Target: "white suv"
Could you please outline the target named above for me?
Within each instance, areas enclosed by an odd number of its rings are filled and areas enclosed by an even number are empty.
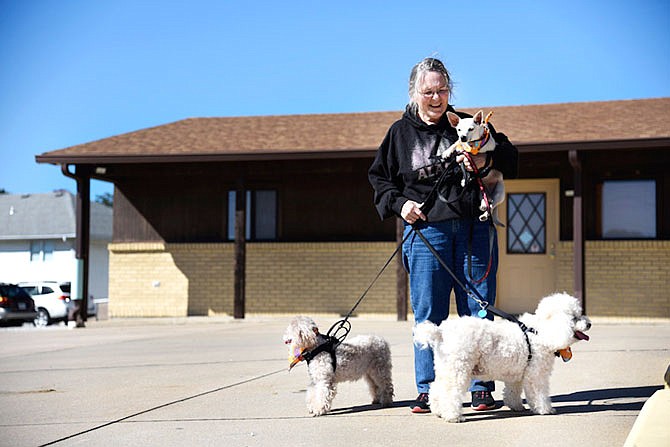
[[[69,288],[62,287],[60,283],[53,281],[45,281],[41,282],[23,282],[18,284],[30,294],[34,301],[37,312],[34,322],[35,326],[42,327],[57,321],[63,321],[67,326],[68,318],[68,308],[67,303],[70,298]]]

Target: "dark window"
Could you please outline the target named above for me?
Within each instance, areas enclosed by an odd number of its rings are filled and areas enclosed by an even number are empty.
[[[245,238],[248,240],[275,240],[277,237],[277,192],[274,190],[256,190],[254,191],[246,191],[246,205]],[[236,191],[228,191],[228,239],[233,241],[235,230],[235,217]]]
[[[657,234],[656,221],[656,182],[652,180],[622,180],[618,181],[603,181],[602,186],[601,201],[600,205],[601,219],[600,231],[603,239],[637,239],[656,238]]]

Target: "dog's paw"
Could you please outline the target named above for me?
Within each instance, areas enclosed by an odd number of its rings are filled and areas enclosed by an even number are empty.
[[[388,407],[392,406],[393,402],[393,400],[391,399],[385,399],[377,400],[373,401],[373,404],[379,405],[382,407]]]
[[[552,407],[542,407],[540,408],[536,408],[532,410],[534,414],[543,415],[549,415],[556,414],[556,410]]]
[[[461,415],[461,416],[450,417],[446,417],[444,418],[447,422],[452,423],[460,423],[465,421],[465,417]]]
[[[526,408],[521,404],[506,404],[510,410],[514,411],[515,412],[522,412],[526,411]]]

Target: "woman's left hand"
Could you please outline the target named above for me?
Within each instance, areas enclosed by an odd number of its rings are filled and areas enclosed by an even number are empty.
[[[470,162],[470,158],[462,153],[457,155],[456,160],[457,163],[463,163],[467,171],[474,172],[474,168]],[[478,170],[482,169],[486,163],[486,154],[481,153],[476,155],[470,155]]]

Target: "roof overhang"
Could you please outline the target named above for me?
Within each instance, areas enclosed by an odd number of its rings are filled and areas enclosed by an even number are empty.
[[[85,165],[108,164],[183,163],[232,162],[274,161],[285,160],[343,159],[354,158],[373,158],[376,153],[376,149],[352,149],[297,151],[257,151],[208,154],[161,154],[151,155],[83,154],[53,155],[46,154],[35,156],[38,163]],[[572,150],[591,151],[624,149],[629,150],[641,150],[670,147],[670,138],[642,138],[640,139],[545,142],[533,142],[516,144],[521,153],[550,152],[559,152]]]

